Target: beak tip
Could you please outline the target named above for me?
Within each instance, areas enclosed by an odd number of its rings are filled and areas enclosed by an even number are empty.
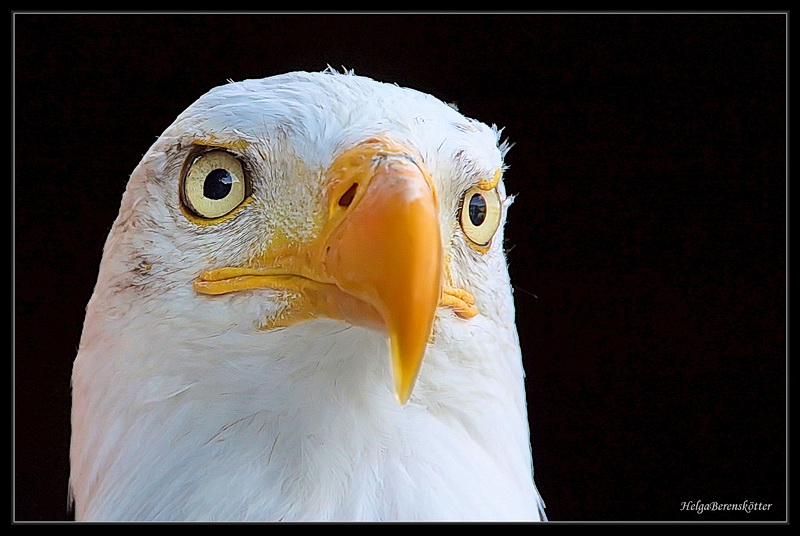
[[[406,405],[410,398],[413,391],[413,386],[414,382],[404,382],[397,380],[395,387],[395,397],[399,405],[403,406]]]
[[[425,345],[421,348],[417,348],[410,352],[408,348],[402,348],[400,341],[391,336],[391,348],[393,368],[394,387],[395,397],[400,405],[405,405],[411,397],[421,368],[425,352]]]

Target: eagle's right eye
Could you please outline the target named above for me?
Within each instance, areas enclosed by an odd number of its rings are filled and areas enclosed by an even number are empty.
[[[242,203],[246,197],[247,185],[243,166],[236,156],[224,150],[217,149],[200,154],[189,165],[185,172],[182,183],[181,199],[184,205],[192,214],[204,219],[213,219],[223,217],[232,211]]]

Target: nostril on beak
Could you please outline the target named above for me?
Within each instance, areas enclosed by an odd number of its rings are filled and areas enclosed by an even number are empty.
[[[340,198],[338,202],[339,206],[344,207],[349,207],[353,201],[357,191],[358,187],[358,183],[353,183],[350,187]]]

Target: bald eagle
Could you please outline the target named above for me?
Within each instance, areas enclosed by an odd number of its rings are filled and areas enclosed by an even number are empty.
[[[534,483],[522,365],[502,236],[509,199],[503,181],[505,148],[497,129],[468,118],[430,95],[348,73],[296,73],[222,85],[199,98],[157,139],[132,174],[107,241],[74,366],[70,487],[77,520],[303,521],[544,520],[543,505]]]

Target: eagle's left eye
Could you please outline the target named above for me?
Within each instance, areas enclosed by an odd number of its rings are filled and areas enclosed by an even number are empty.
[[[193,159],[186,170],[183,178],[181,199],[187,209],[195,215],[207,219],[219,218],[231,212],[245,200],[247,186],[245,174],[242,164],[236,156],[224,150],[213,150],[201,154]]]
[[[459,218],[462,230],[473,246],[480,250],[487,248],[498,228],[502,217],[502,203],[499,192],[495,189],[485,190],[478,187],[473,187],[468,190],[462,199]]]

